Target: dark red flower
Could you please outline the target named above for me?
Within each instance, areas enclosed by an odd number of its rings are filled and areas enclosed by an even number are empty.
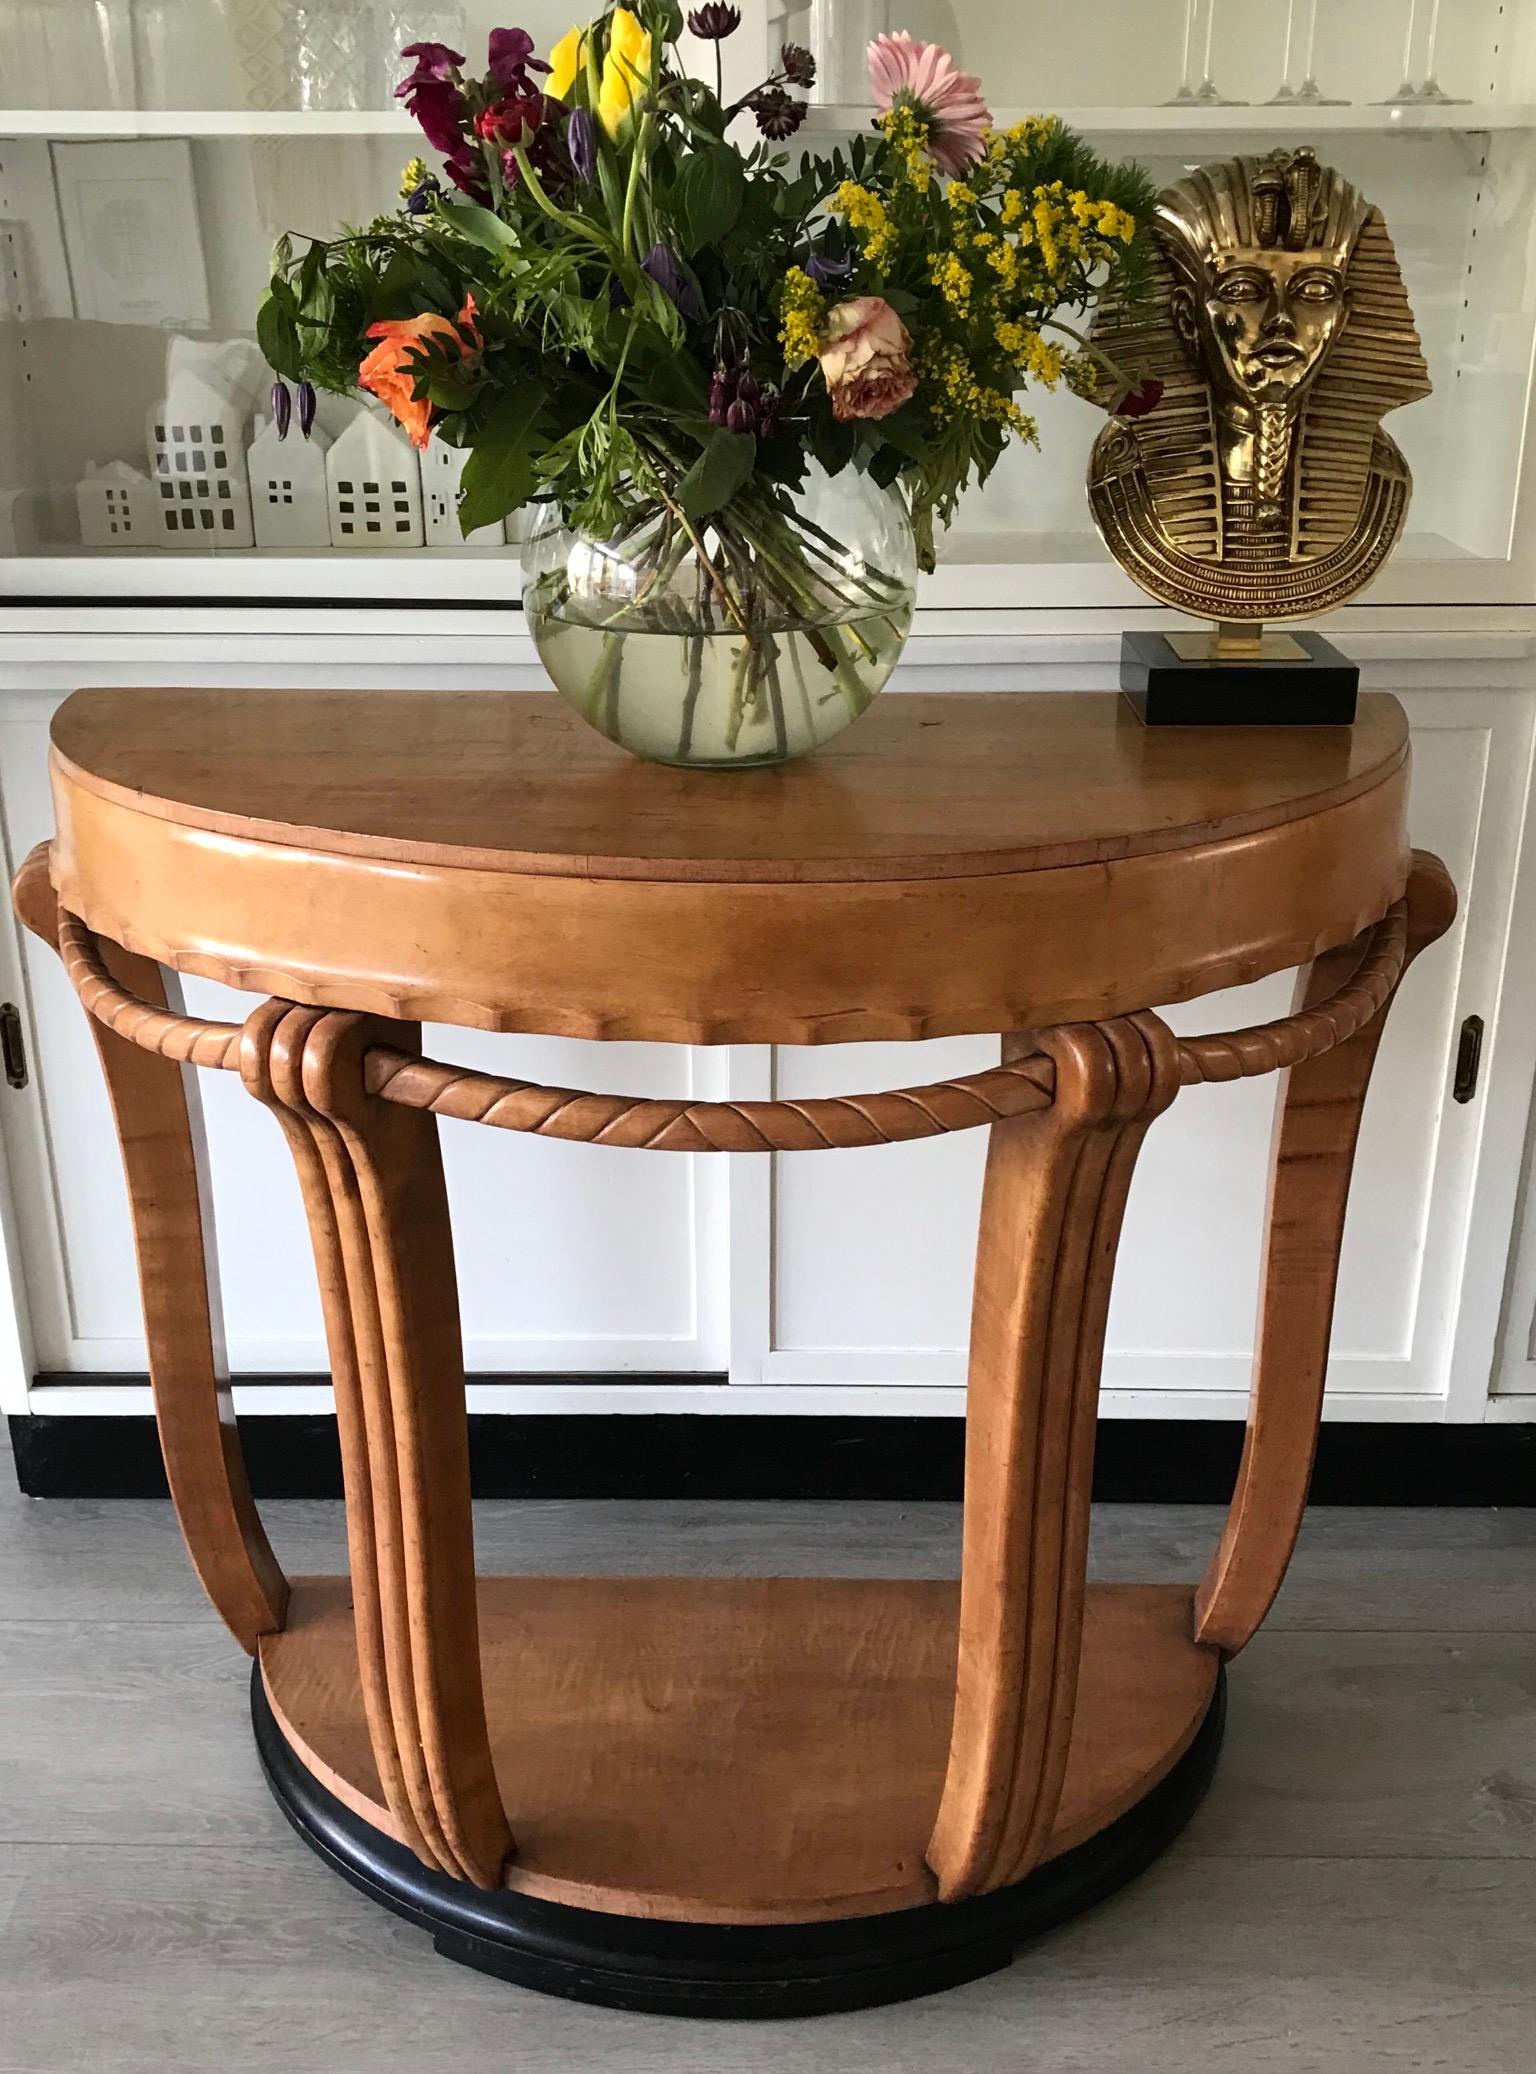
[[[727,0],[707,0],[705,4],[691,11],[686,18],[688,30],[697,38],[708,41],[720,41],[734,33],[742,21],[741,10]]]
[[[509,97],[481,111],[473,123],[477,134],[509,148],[532,138],[545,120],[545,98],[536,91]]]
[[[447,157],[459,152],[465,143],[469,114],[468,102],[458,88],[447,82],[429,81],[414,88],[408,97],[407,104],[412,115],[433,147]]]
[[[530,71],[546,72],[550,69],[547,63],[533,56],[535,42],[527,32],[519,28],[496,28],[489,33],[488,74],[503,86],[527,88],[526,74]]]
[[[748,102],[762,135],[773,141],[785,141],[796,133],[806,118],[807,105],[777,87],[761,88]]]
[[[396,97],[401,98],[418,86],[432,81],[447,82],[464,65],[465,57],[444,43],[425,41],[404,46],[400,54],[401,58],[415,60],[413,72],[396,89]]]
[[[804,89],[814,86],[817,74],[816,60],[812,52],[804,47],[793,43],[786,43],[781,49],[781,66],[784,74],[791,84]]]
[[[1147,415],[1158,407],[1164,392],[1164,381],[1155,377],[1146,377],[1127,391],[1113,406],[1113,415],[1125,418],[1136,418]]]
[[[489,205],[491,194],[484,164],[478,153],[466,149],[447,158],[444,170],[455,186],[478,202]]]

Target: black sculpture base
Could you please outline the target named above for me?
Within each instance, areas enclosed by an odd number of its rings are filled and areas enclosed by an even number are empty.
[[[1106,1830],[1009,1889],[964,1902],[804,1926],[722,1927],[603,1914],[531,1899],[505,1890],[488,1893],[425,1868],[409,1851],[351,1813],[312,1776],[287,1743],[271,1712],[258,1666],[253,1672],[252,1711],[261,1763],[276,1799],[300,1836],[339,1874],[378,1903],[432,1932],[440,1954],[511,1982],[568,1998],[631,2010],[724,2017],[790,2017],[903,2001],[976,1978],[1008,1965],[1018,1945],[1101,1901],[1148,1866],[1182,1829],[1202,1798],[1214,1772],[1225,1716],[1224,1673],[1191,1748],[1152,1792]]]
[[[1287,636],[1305,651],[1304,657],[1224,660],[1182,658],[1165,634],[1128,632],[1121,637],[1120,687],[1139,717],[1149,726],[1350,725],[1355,720],[1359,672],[1331,643],[1316,633],[1302,632]]]

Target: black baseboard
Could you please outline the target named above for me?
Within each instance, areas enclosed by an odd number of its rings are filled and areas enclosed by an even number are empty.
[[[506,1498],[957,1499],[961,1492],[964,1428],[958,1417],[472,1414],[468,1420],[474,1495]],[[1310,1498],[1316,1504],[1443,1506],[1525,1506],[1536,1503],[1536,1424],[1486,1427],[1327,1424],[1322,1431]],[[166,1487],[153,1420],[146,1416],[75,1416],[38,1412],[9,1418],[19,1488],[38,1498],[164,1498]],[[1225,1502],[1231,1493],[1243,1435],[1235,1421],[1105,1419],[1099,1426],[1093,1495],[1106,1502]],[[240,1431],[252,1486],[258,1498],[340,1497],[341,1473],[335,1423],[331,1415],[242,1416]]]

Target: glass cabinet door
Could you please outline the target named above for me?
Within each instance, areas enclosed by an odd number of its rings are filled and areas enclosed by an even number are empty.
[[[253,326],[279,231],[326,234],[389,209],[420,134],[392,99],[401,42],[444,38],[478,59],[501,5],[318,0],[0,0],[0,544],[0,597],[226,594],[515,601],[518,555],[502,529],[462,540],[454,510],[459,456],[443,448],[420,463],[386,421],[350,399],[322,398],[310,437],[278,437]],[[1401,259],[1436,391],[1391,421],[1416,477],[1410,528],[1372,602],[1536,603],[1531,536],[1520,498],[1536,319],[1529,250],[1536,167],[1535,0],[1107,0],[1088,10],[1044,0],[743,0],[744,26],[726,47],[728,79],[748,86],[786,39],[807,45],[819,61],[813,117],[793,148],[823,149],[871,120],[864,49],[890,27],[941,43],[977,75],[997,121],[1055,110],[1109,154],[1136,156],[1160,182],[1202,159],[1310,142],[1382,207]],[[1032,400],[1042,446],[1009,454],[983,492],[966,500],[921,603],[944,607],[1108,606],[1143,602],[1096,541],[1082,485],[1099,413],[1067,393]],[[572,0],[530,0],[516,17],[545,49],[571,24]]]

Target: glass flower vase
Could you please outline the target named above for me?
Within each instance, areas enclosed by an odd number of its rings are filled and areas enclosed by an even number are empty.
[[[784,762],[819,748],[853,723],[887,682],[911,628],[917,561],[906,497],[850,468],[830,477],[814,467],[795,494],[755,490],[696,525],[670,499],[638,496],[605,539],[568,529],[552,506],[535,514],[523,551],[525,613],[540,659],[562,697],[593,727],[638,758],[687,767],[738,769]]]

